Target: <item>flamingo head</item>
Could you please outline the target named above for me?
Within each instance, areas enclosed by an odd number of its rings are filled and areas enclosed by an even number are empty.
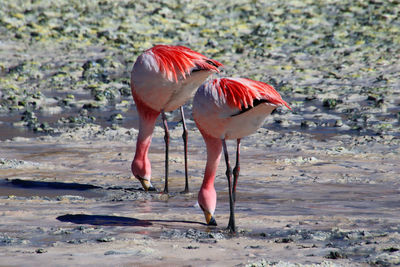
[[[204,214],[206,221],[208,225],[216,226],[217,224],[215,219],[213,215],[215,210],[216,204],[216,198],[217,200],[216,192],[214,188],[215,187],[206,188],[202,187],[199,192],[198,199],[198,203]]]
[[[133,174],[140,182],[142,186],[145,191],[156,191],[155,187],[151,184],[150,180],[151,174],[151,168],[150,163],[148,159],[144,160],[139,160],[135,157],[131,165],[131,169]]]
[[[149,191],[157,191],[156,188],[152,185],[150,181],[137,176],[135,177],[140,181],[143,188],[146,192]]]
[[[203,214],[204,213],[207,224],[207,225],[216,226],[217,226],[217,223],[213,215],[214,214],[212,214],[209,212],[205,210],[203,210]]]

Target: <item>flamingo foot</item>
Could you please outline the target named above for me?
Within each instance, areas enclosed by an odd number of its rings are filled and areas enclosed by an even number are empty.
[[[236,228],[234,224],[230,224],[232,223],[230,221],[227,228],[231,234],[236,234]]]
[[[189,189],[185,188],[186,189],[180,192],[182,194],[188,194],[189,193]]]

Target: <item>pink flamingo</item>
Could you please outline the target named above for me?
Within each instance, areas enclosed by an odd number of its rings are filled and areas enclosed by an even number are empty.
[[[240,167],[239,161],[240,151],[240,142],[241,138],[250,134],[257,130],[262,125],[266,118],[273,110],[279,106],[284,105],[290,109],[288,105],[273,87],[265,83],[243,78],[222,78],[204,82],[198,90],[195,95],[193,102],[193,116],[197,126],[201,133],[205,141],[207,150],[207,159],[203,183],[198,195],[198,202],[204,213],[206,221],[208,225],[216,225],[214,214],[216,206],[217,197],[214,185],[215,175],[221,156],[221,151],[223,147],[227,167],[226,174],[228,181],[230,209],[230,216],[228,226],[230,232],[235,233],[234,205],[236,198],[236,187],[239,175]],[[232,170],[230,166],[226,143],[225,139],[237,139],[236,165],[233,170],[233,184],[232,181]]]
[[[180,107],[184,131],[182,136],[184,141],[185,167],[185,192],[189,192],[187,166],[187,132],[182,105],[191,98],[195,91],[212,73],[219,72],[219,67],[224,66],[217,61],[210,59],[203,55],[183,46],[157,45],[147,50],[137,58],[131,73],[131,90],[139,116],[139,132],[137,140],[136,151],[131,167],[132,173],[141,183],[145,190],[156,191],[151,182],[151,166],[148,156],[148,152],[151,142],[152,135],[158,115],[162,112],[162,118],[165,131],[164,141],[166,146],[165,155],[165,183],[164,192],[168,193],[168,170],[169,136],[168,127],[165,112],[171,111]]]

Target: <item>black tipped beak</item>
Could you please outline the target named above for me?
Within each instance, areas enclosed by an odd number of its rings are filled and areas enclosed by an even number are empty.
[[[214,217],[211,217],[210,222],[209,220],[208,225],[213,226],[217,226],[217,223]]]
[[[147,191],[152,192],[157,192],[157,190],[154,186],[150,186]]]
[[[143,188],[146,192],[149,191],[153,192],[157,192],[157,189],[152,185],[150,181],[139,176],[135,175],[136,177],[140,182]]]

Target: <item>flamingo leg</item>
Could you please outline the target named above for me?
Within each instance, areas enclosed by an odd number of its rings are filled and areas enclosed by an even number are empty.
[[[236,201],[236,188],[239,175],[240,169],[240,144],[241,138],[237,139],[237,143],[236,158],[236,164],[233,170],[233,198],[234,204]]]
[[[162,119],[164,127],[165,133],[164,137],[165,145],[165,182],[164,193],[168,193],[168,180],[169,166],[168,161],[169,163],[169,140],[170,136],[169,134],[167,121],[166,116],[164,110],[162,110]]]
[[[234,203],[232,193],[232,170],[229,161],[229,157],[228,153],[225,139],[222,139],[222,142],[224,153],[226,165],[227,167],[226,174],[228,181],[230,210],[230,216],[228,226],[229,231],[232,233],[236,233],[234,213]]]
[[[186,125],[183,107],[182,105],[180,108],[182,120],[183,128],[183,132],[182,136],[184,143],[184,151],[185,169],[185,188],[183,192],[181,193],[188,193],[189,191],[188,172],[188,159],[187,155],[188,149],[188,142],[187,137],[188,139],[188,133]]]

